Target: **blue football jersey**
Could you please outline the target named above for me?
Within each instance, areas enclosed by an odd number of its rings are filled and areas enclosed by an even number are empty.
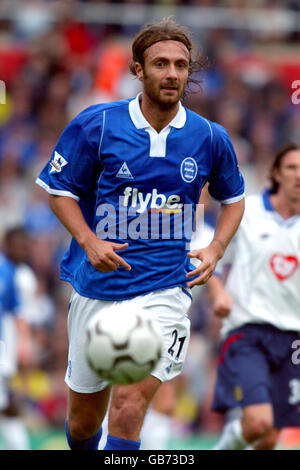
[[[204,118],[180,105],[175,117],[159,134],[153,129],[142,114],[138,96],[134,99],[91,106],[74,118],[64,130],[54,150],[50,160],[37,179],[37,183],[50,194],[72,197],[77,201],[89,226],[100,238],[119,243],[129,242],[128,248],[118,253],[133,267],[130,272],[121,267],[111,273],[102,273],[92,266],[84,252],[74,239],[61,264],[61,279],[70,282],[78,293],[84,296],[104,300],[122,300],[153,291],[178,286],[186,287],[187,283],[186,274],[193,268],[187,255],[192,232],[195,209],[203,187],[208,181],[211,197],[225,204],[237,202],[244,197],[244,181],[238,167],[236,156],[228,134],[223,127]]]
[[[2,319],[4,315],[9,314],[16,314],[19,306],[19,298],[15,283],[15,265],[2,254],[0,254],[0,340],[2,337]]]

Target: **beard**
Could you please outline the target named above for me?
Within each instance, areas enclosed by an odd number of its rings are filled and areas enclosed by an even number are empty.
[[[152,78],[144,72],[144,80],[143,78],[144,91],[148,97],[153,103],[157,105],[163,110],[167,110],[175,106],[183,97],[185,92],[186,82],[183,85],[171,80],[161,83],[159,83]],[[168,89],[172,89],[172,91],[168,92]]]

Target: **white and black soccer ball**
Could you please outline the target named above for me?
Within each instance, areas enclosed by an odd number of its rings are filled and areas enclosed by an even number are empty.
[[[150,318],[145,316],[145,312],[140,312],[138,308],[134,310],[118,306],[114,306],[103,312],[96,313],[91,319],[88,325],[86,333],[85,352],[87,361],[93,371],[101,378],[117,385],[131,384],[145,379],[152,371],[160,359],[162,350],[162,336],[161,331],[157,324]]]

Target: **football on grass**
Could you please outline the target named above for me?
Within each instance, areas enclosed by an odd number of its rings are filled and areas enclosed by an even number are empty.
[[[85,353],[87,361],[92,370],[101,378],[117,385],[130,384],[143,380],[150,374],[160,359],[162,350],[162,337],[160,329],[154,321],[137,308],[133,312],[133,307],[114,306],[109,309],[96,313],[91,319],[88,325],[86,333]]]

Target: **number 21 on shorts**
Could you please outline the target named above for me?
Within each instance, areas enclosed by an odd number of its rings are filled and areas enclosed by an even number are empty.
[[[172,343],[168,350],[168,353],[176,360],[178,360],[182,351],[183,346],[187,336],[183,336],[179,337],[178,329],[174,329],[172,332]]]

